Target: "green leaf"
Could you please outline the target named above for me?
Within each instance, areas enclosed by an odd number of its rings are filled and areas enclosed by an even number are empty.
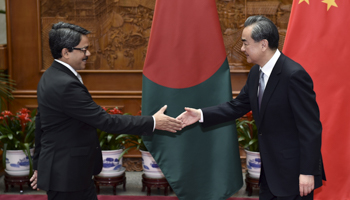
[[[7,135],[8,139],[12,140],[13,139],[13,135],[14,134],[10,133]]]
[[[112,134],[108,134],[107,137],[107,142],[110,142],[113,136]]]
[[[1,135],[0,137],[0,141],[5,138],[8,138],[8,135]]]
[[[31,144],[27,143],[22,144],[24,145],[24,150],[23,150],[26,156],[28,157],[29,161],[29,165],[30,167],[29,172],[29,176],[30,178],[33,174],[33,162],[30,152],[30,145]]]
[[[122,156],[123,158],[124,153],[125,154],[131,149],[135,148],[137,146],[131,146],[126,149],[124,150],[123,151],[119,157],[118,158],[119,160]]]
[[[35,117],[37,112],[37,109],[34,109],[31,113],[30,115],[32,119],[32,122],[35,121]]]

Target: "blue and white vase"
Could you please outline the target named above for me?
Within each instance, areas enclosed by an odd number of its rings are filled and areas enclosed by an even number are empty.
[[[246,150],[245,149],[246,153],[246,163],[249,175],[253,178],[259,179],[260,175],[261,167],[261,162],[260,153],[258,152],[254,152]]]
[[[6,167],[5,171],[10,175],[15,176],[25,176],[29,175],[30,164],[29,163],[29,159],[24,153],[22,150],[7,150],[6,153]],[[33,156],[34,152],[34,148],[33,147],[30,151],[31,156]]]
[[[123,150],[121,149],[117,150],[107,150],[102,151],[103,163],[103,171],[118,171],[120,168],[122,164],[122,159],[121,157],[119,161],[119,156],[120,156]]]
[[[105,177],[114,177],[119,176],[126,171],[124,167],[122,167],[122,158],[119,159],[119,157],[123,151],[123,149],[119,149],[117,150],[103,150],[102,152],[103,162],[103,166],[102,170],[98,176]]]
[[[144,151],[140,150],[142,155],[142,163],[143,169],[145,176],[149,178],[153,178],[157,179],[164,178],[164,175],[156,162],[152,156],[148,151]]]

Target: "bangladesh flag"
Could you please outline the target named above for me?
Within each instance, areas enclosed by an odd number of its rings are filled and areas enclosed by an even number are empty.
[[[143,74],[142,114],[147,115],[155,114],[163,105],[169,105],[165,114],[175,118],[184,111],[184,107],[202,108],[219,104],[231,100],[232,96],[229,67],[226,56],[215,0],[157,0],[147,54]],[[158,164],[179,199],[194,200],[208,200],[227,199],[242,187],[242,172],[235,123],[233,119],[232,122],[206,129],[202,128],[198,122],[176,133],[161,131],[155,131],[153,136],[143,136],[144,143]]]

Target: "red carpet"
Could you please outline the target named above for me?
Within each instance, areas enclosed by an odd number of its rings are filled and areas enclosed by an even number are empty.
[[[177,197],[157,196],[121,196],[115,195],[117,196],[109,195],[98,195],[98,199],[101,200],[178,200],[178,198]],[[47,196],[45,195],[28,195],[22,194],[24,195],[0,195],[0,200],[47,200]],[[258,198],[230,198],[227,200],[258,200]]]

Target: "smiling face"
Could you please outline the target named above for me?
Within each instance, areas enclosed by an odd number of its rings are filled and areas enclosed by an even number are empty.
[[[247,62],[257,64],[261,66],[261,60],[263,57],[263,49],[265,48],[264,45],[263,41],[257,42],[253,40],[251,36],[253,25],[252,25],[243,29],[242,36],[242,40],[243,44],[241,48],[241,51],[244,52],[247,58]]]
[[[79,48],[86,49],[85,54],[83,50],[79,50],[75,49],[74,50],[70,52],[65,52],[68,54],[68,58],[66,62],[74,69],[76,70],[80,70],[85,69],[86,62],[88,58],[91,54],[87,49],[89,45],[89,40],[87,36],[86,35],[82,35],[80,43],[76,46],[73,48]]]

